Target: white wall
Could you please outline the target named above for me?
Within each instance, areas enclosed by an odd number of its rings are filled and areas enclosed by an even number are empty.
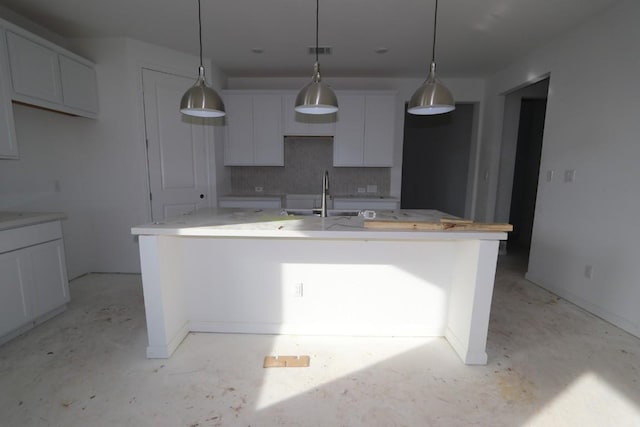
[[[637,305],[640,300],[638,249],[640,237],[637,215],[640,210],[640,142],[640,122],[638,118],[640,90],[637,80],[640,73],[640,56],[636,54],[640,40],[640,1],[626,0],[546,47],[537,51],[489,79],[487,83],[485,126],[480,172],[489,171],[489,180],[480,182],[479,199],[484,202],[481,207],[489,220],[494,214],[496,181],[502,127],[503,93],[550,72],[550,82],[541,165],[541,176],[551,169],[556,172],[552,183],[541,179],[539,184],[528,278],[640,337],[640,312]],[[566,184],[562,178],[567,169],[576,169],[576,182]],[[593,279],[587,279],[584,274],[586,264],[593,265]]]
[[[394,151],[394,166],[391,170],[390,196],[400,197],[401,189],[402,148],[403,140],[404,106],[416,89],[422,84],[424,79],[376,78],[328,77],[325,69],[324,83],[329,84],[334,90],[393,90],[398,92],[398,103],[396,111],[396,133]],[[266,78],[228,78],[228,89],[288,89],[299,90],[311,81],[311,70],[308,78],[282,78],[278,77]],[[480,79],[443,79],[443,83],[452,91],[456,102],[480,103],[484,96],[484,81]],[[470,167],[475,167],[475,158],[470,163]],[[477,145],[473,143],[474,150]],[[473,176],[477,175],[472,171]]]
[[[129,39],[97,39],[69,40],[73,50],[96,62],[100,112],[97,121],[79,118],[19,105],[14,106],[17,136],[20,153],[20,160],[0,161],[0,210],[62,211],[67,213],[68,218],[63,224],[69,276],[73,278],[88,272],[140,272],[137,240],[130,234],[130,227],[150,221],[148,196],[141,72],[143,66],[194,77],[194,82],[197,74],[198,57]],[[207,61],[206,65],[208,78],[220,89],[226,78]],[[211,163],[223,162],[214,155],[221,150],[221,141],[211,147]],[[215,189],[215,173],[211,179]]]

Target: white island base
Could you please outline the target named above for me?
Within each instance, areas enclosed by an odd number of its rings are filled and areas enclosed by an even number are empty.
[[[186,221],[137,227],[132,230],[139,238],[145,304],[149,342],[147,358],[169,358],[189,332],[375,336],[445,336],[465,364],[483,364],[487,363],[486,342],[499,240],[507,238],[503,232],[432,232],[364,229],[359,218],[308,218],[280,221],[264,215],[250,219],[245,216],[233,221],[216,211],[215,218],[195,217]]]

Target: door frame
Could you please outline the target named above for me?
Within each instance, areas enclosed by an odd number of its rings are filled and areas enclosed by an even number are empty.
[[[145,69],[151,71],[179,76],[187,78],[192,77],[194,82],[197,76],[192,72],[197,68],[191,67],[185,67],[161,66],[156,63],[151,63],[144,61],[137,61],[132,71],[135,75],[136,86],[137,118],[136,122],[139,124],[136,127],[138,131],[137,144],[141,161],[141,179],[143,179],[145,191],[146,221],[148,222],[152,221],[152,201],[150,196],[151,190],[148,149],[147,144],[147,131],[145,115],[144,88],[143,73]],[[207,165],[207,180],[209,189],[208,196],[208,202],[210,207],[217,206],[217,188],[216,171],[211,169],[217,167],[215,148],[214,147],[216,136],[214,126],[206,126],[205,130]],[[176,106],[176,113],[179,114],[178,106]]]

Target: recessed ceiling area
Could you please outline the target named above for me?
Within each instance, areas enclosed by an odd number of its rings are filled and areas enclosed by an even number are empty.
[[[439,2],[436,55],[440,77],[478,77],[492,74],[534,49],[540,47],[594,15],[601,13],[620,0],[447,0]],[[319,44],[333,47],[332,55],[322,58],[323,76],[364,77],[418,77],[426,75],[430,61],[435,0],[320,0]],[[314,61],[307,48],[315,44],[315,0],[202,0],[203,41],[204,53],[230,77],[307,76]],[[54,0],[0,0],[0,5],[64,37],[128,37],[194,54],[198,53],[197,0]],[[382,46],[387,50],[384,54],[376,53]],[[257,46],[263,51],[258,56],[254,52]]]

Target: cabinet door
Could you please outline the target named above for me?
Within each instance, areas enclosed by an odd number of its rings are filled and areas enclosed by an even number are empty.
[[[29,303],[30,297],[29,291],[31,288],[30,262],[27,249],[19,250],[0,254],[0,337],[28,323],[31,319],[31,312]]]
[[[10,72],[6,48],[5,35],[1,28],[0,31],[0,158],[18,158],[18,150],[14,124],[13,110],[11,102],[11,89]]]
[[[31,259],[33,275],[33,317],[35,318],[63,305],[69,301],[68,281],[67,277],[63,243],[62,239],[52,241],[29,248]]]
[[[60,81],[60,71],[57,52],[9,31],[7,37],[13,91],[17,94],[57,103],[62,103],[62,95]]]
[[[282,96],[278,94],[257,94],[253,96],[253,141],[254,165],[259,166],[284,166],[284,142],[282,128]]]
[[[364,166],[372,166],[389,167],[393,166],[393,154],[395,131],[395,95],[391,94],[382,94],[380,95],[367,95],[365,103],[365,137],[363,163]]]
[[[91,67],[81,63],[64,55],[59,56],[63,101],[65,106],[89,112],[94,114],[98,112],[98,103],[97,86],[95,70]]]
[[[253,165],[254,161],[253,142],[253,102],[252,95],[248,94],[228,94],[225,98],[226,117],[225,115],[226,127],[225,150],[224,156],[225,160],[225,165]]]
[[[336,133],[334,140],[334,166],[363,166],[364,138],[364,129],[365,97],[362,95],[349,95],[338,95],[339,109],[337,113]]]

